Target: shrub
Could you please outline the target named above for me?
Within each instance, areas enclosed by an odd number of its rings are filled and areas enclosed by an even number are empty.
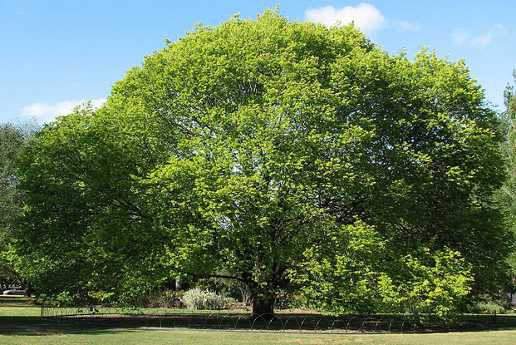
[[[143,304],[146,307],[151,307],[172,308],[179,308],[183,307],[183,303],[181,301],[182,291],[165,290],[163,291],[156,291],[147,295]]]
[[[308,305],[306,298],[303,294],[299,293],[295,293],[291,291],[282,290],[276,295],[275,304],[275,308],[280,309],[302,309],[307,307]]]
[[[114,293],[100,290],[98,291],[94,291],[88,292],[88,297],[93,301],[100,304],[105,305],[110,303],[114,296]]]
[[[219,295],[221,295],[233,298],[237,301],[243,302],[245,305],[249,305],[251,302],[251,292],[247,286],[240,281],[232,279],[218,278],[211,278],[207,279],[202,279],[196,282],[196,287],[205,290],[213,291]]]
[[[182,299],[184,303],[188,309],[197,310],[219,310],[227,308],[233,303],[235,302],[234,299],[218,295],[214,292],[207,290],[202,290],[198,288],[194,288],[189,290],[185,292]]]
[[[504,306],[498,303],[491,301],[487,301],[483,302],[479,302],[475,304],[472,311],[477,313],[486,314],[502,314],[506,312],[506,310]]]
[[[460,253],[447,248],[433,252],[424,247],[418,257],[411,255],[402,256],[395,264],[399,269],[399,273],[394,272],[382,273],[379,280],[379,292],[382,297],[384,310],[388,312],[408,312],[419,316],[430,315],[445,320],[451,320],[462,309],[466,299],[470,292],[473,280],[471,276],[470,265],[461,257]]]
[[[69,292],[65,291],[58,294],[54,296],[53,301],[54,305],[58,307],[66,307],[70,306],[74,304],[74,296],[72,296]]]
[[[473,313],[488,314],[501,314],[506,313],[507,310],[510,309],[510,304],[508,300],[505,296],[480,295],[476,301],[468,308],[468,311]]]

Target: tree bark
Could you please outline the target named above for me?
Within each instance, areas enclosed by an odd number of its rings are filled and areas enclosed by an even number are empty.
[[[271,294],[265,293],[257,293],[253,295],[252,304],[252,316],[259,316],[270,317],[274,315],[274,305],[275,299]]]

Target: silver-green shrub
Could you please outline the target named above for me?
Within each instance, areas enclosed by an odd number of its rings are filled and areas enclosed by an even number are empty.
[[[233,303],[235,302],[234,299],[226,297],[219,295],[214,292],[207,290],[203,290],[198,288],[194,288],[187,291],[183,294],[182,302],[186,305],[187,309],[196,310],[219,310],[227,308]]]

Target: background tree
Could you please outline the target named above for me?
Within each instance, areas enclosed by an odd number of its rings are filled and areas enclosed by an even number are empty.
[[[21,211],[22,199],[21,193],[17,190],[16,161],[22,149],[32,134],[34,130],[33,126],[20,126],[6,123],[0,125],[0,280],[0,284],[4,286],[12,284],[23,284],[22,280],[8,259],[8,254],[9,246],[13,240],[14,224]]]
[[[92,292],[117,295],[141,293],[178,274],[238,279],[252,292],[253,314],[272,313],[277,295],[284,289],[301,289],[297,276],[309,263],[311,253],[325,253],[331,265],[346,257],[346,264],[382,271],[394,279],[398,276],[362,250],[346,238],[351,232],[364,237],[364,246],[377,242],[415,267],[415,260],[429,261],[413,271],[429,275],[443,262],[436,253],[454,253],[471,271],[474,293],[497,291],[507,268],[503,264],[509,250],[510,236],[492,199],[506,176],[499,147],[502,137],[495,112],[486,107],[482,88],[472,80],[463,62],[451,63],[423,50],[412,62],[404,54],[392,56],[379,49],[353,27],[331,28],[305,23],[292,23],[270,10],[254,21],[235,18],[216,27],[201,27],[149,57],[114,86],[107,104],[99,111],[75,112],[43,130],[20,162],[21,189],[27,193],[26,213],[19,234],[18,251],[23,261],[41,263],[30,274],[43,290],[91,296]],[[351,284],[337,284],[343,295],[361,296]],[[338,252],[323,249],[323,243],[339,243]],[[365,308],[354,304],[359,298],[348,298],[350,311]],[[425,280],[415,280],[408,290]],[[336,276],[326,275],[329,285]]]
[[[125,113],[114,116],[102,109],[96,112],[88,104],[44,127],[23,153],[19,161],[20,189],[26,192],[24,216],[18,226],[16,248],[17,266],[33,283],[36,290],[52,295],[67,291],[74,302],[85,302],[101,295],[105,300],[116,293],[118,300],[134,304],[134,298],[157,286],[169,273],[154,269],[161,259],[153,254],[161,239],[152,233],[152,223],[138,206],[135,200],[133,176],[147,173],[158,155],[148,129],[155,124],[144,124],[148,117],[138,117],[140,108],[124,108]],[[117,110],[116,100],[111,100],[111,109]]]
[[[512,229],[513,233],[516,234],[516,96],[516,91],[512,85],[508,85],[504,93],[506,110],[502,115],[504,128],[503,128],[506,134],[506,138],[502,145],[502,149],[507,162],[508,178],[501,191],[502,193],[502,199],[505,204],[508,205],[509,225]],[[516,252],[513,252],[509,260],[514,275],[516,271]],[[516,82],[516,70],[513,75]]]

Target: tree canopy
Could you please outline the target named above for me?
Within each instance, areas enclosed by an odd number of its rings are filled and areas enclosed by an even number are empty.
[[[482,88],[473,80],[463,62],[452,63],[423,50],[411,61],[405,54],[389,55],[352,26],[327,28],[320,25],[290,22],[271,10],[254,20],[232,19],[216,27],[200,27],[148,57],[115,85],[105,106],[98,110],[81,109],[44,128],[24,153],[19,170],[22,190],[26,193],[26,210],[19,228],[18,253],[28,276],[44,291],[56,293],[64,291],[83,296],[120,296],[129,299],[181,273],[201,277],[227,277],[241,281],[252,291],[254,313],[272,313],[277,294],[284,289],[301,291],[327,309],[338,311],[376,310],[411,293],[428,296],[426,308],[456,301],[471,293],[496,291],[505,277],[504,260],[509,252],[510,234],[504,226],[502,214],[492,199],[506,177],[499,145],[503,138],[496,113],[487,107]],[[449,299],[435,300],[436,289],[447,292]],[[407,272],[430,278],[406,281]],[[314,280],[332,289],[310,288]],[[455,284],[441,284],[438,279],[449,279]],[[339,293],[339,298],[328,298],[328,293]],[[434,287],[420,288],[432,280]]]
[[[17,187],[18,180],[16,174],[16,161],[23,147],[35,129],[27,126],[19,126],[7,123],[5,124],[0,124],[0,284],[7,285],[16,283],[21,284],[21,278],[14,269],[8,258],[9,247],[13,239],[15,223],[21,212],[22,202],[22,196]]]

